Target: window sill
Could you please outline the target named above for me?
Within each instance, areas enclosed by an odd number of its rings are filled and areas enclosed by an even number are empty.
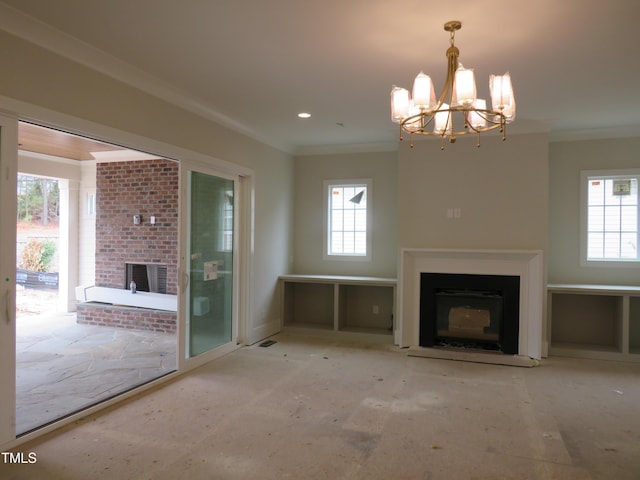
[[[640,267],[640,260],[622,260],[608,259],[600,260],[586,259],[581,260],[581,266],[585,267],[608,268],[636,268]]]
[[[358,256],[350,255],[333,255],[325,254],[323,258],[324,260],[333,261],[343,261],[358,262],[362,262],[371,261],[371,255]]]

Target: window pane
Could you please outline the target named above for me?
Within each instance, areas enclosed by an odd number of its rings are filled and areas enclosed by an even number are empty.
[[[343,229],[343,214],[342,210],[335,211],[335,209],[331,214],[331,230],[335,232],[336,231],[342,231]]]
[[[603,258],[604,240],[604,235],[601,233],[588,233],[588,251],[587,256],[592,259]]]
[[[353,232],[345,232],[344,235],[344,246],[343,253],[348,254],[350,254],[355,253],[354,246],[355,236]]]
[[[604,180],[590,180],[588,187],[588,205],[602,205],[604,202]]]
[[[337,208],[342,208],[343,206],[343,190],[344,189],[335,187],[332,189],[331,206],[332,209]]]
[[[358,231],[366,231],[366,227],[367,227],[366,223],[367,219],[366,210],[357,210],[355,216],[355,229]]]
[[[620,228],[620,207],[614,206],[607,206],[604,213],[605,215],[605,220],[604,227],[606,232],[614,231],[619,232]]]
[[[620,257],[620,234],[616,232],[611,233],[607,232],[604,236],[604,258],[611,258],[615,259]]]
[[[630,194],[626,195],[621,195],[620,198],[622,205],[637,205],[638,201],[638,183],[637,179],[631,179],[631,185]]]
[[[345,187],[344,190],[344,196],[345,202],[348,202],[343,206],[346,208],[354,208],[354,203],[350,201],[352,200],[356,193],[354,187]]]
[[[634,206],[622,206],[621,209],[621,231],[626,232],[635,232],[637,229],[637,208]]]
[[[604,228],[604,208],[601,206],[589,206],[588,209],[588,231],[592,232],[595,231],[602,231]]]
[[[344,230],[345,232],[354,230],[355,226],[354,212],[352,211],[345,211],[344,218]]]
[[[357,232],[355,235],[355,253],[363,255],[366,254],[366,232]]]
[[[625,233],[621,234],[621,258],[633,259],[637,258],[637,235],[634,231],[634,233]]]
[[[620,200],[619,201],[619,196],[613,194],[613,181],[614,180],[610,179],[605,180],[605,184],[604,201],[605,205],[615,205],[619,204]]]
[[[342,254],[343,252],[343,234],[340,232],[333,232],[331,239],[331,253],[334,254]]]

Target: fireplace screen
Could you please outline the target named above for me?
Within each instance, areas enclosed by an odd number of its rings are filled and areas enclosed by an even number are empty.
[[[476,342],[485,345],[497,345],[499,341],[500,325],[502,318],[502,296],[499,292],[454,290],[444,290],[436,292],[436,318],[437,324],[436,343]]]
[[[167,265],[162,264],[142,263],[125,263],[125,288],[130,288],[131,281],[136,282],[136,291],[142,291],[160,293],[167,293]]]

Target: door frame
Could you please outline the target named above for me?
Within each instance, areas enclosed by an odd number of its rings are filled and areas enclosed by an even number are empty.
[[[180,220],[178,281],[179,293],[178,297],[179,317],[183,317],[182,321],[178,320],[179,342],[177,351],[178,371],[185,371],[197,367],[231,351],[246,343],[241,331],[246,331],[247,311],[245,305],[250,297],[250,279],[242,269],[250,260],[250,252],[247,248],[247,241],[252,237],[245,232],[245,218],[250,213],[246,210],[253,205],[245,203],[245,190],[248,186],[247,177],[219,169],[214,165],[191,159],[185,159],[180,162]],[[234,225],[233,290],[232,337],[230,342],[191,358],[187,356],[186,340],[189,334],[187,330],[188,318],[188,300],[187,290],[189,279],[189,265],[188,252],[190,228],[190,188],[189,174],[193,171],[234,181]]]
[[[0,411],[0,449],[7,450],[34,439],[166,382],[198,366],[247,343],[246,332],[250,330],[252,307],[251,301],[253,261],[254,227],[254,203],[255,173],[253,169],[211,156],[69,115],[0,95],[0,199],[3,207],[0,211],[0,244],[4,251],[0,259],[0,360],[11,359],[0,367],[0,379],[6,388],[0,389],[0,403],[11,407]],[[24,121],[136,150],[179,162],[193,162],[229,175],[238,175],[242,191],[242,206],[238,214],[238,221],[240,225],[238,257],[239,265],[238,337],[233,347],[226,351],[222,349],[198,362],[178,362],[176,372],[167,375],[34,431],[16,438],[15,427],[15,260],[16,237],[15,222],[17,205],[16,194],[16,185],[18,158],[18,121]],[[178,308],[178,331],[184,323],[183,314]],[[183,341],[178,335],[178,350]],[[7,311],[10,315],[8,323],[5,318]],[[183,199],[181,195],[179,201],[182,209]],[[7,252],[4,245],[12,245]],[[180,305],[180,292],[178,292],[178,305]],[[182,247],[179,243],[179,255]]]
[[[16,186],[17,178],[18,122],[17,118],[0,114],[0,206],[0,248],[2,252],[0,256],[0,382],[3,386],[0,393],[0,445],[15,439],[16,417],[16,261],[16,230],[15,226],[17,206]]]

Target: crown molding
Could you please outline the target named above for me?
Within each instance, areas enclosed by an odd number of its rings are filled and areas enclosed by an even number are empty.
[[[369,153],[378,152],[396,152],[398,149],[398,142],[383,142],[381,143],[345,144],[343,145],[324,145],[304,146],[296,148],[293,152],[295,156],[329,155],[332,154]]]
[[[551,130],[550,138],[550,142],[575,141],[594,140],[629,138],[636,138],[640,137],[640,125],[627,125],[615,127],[592,129]]]
[[[292,153],[292,145],[278,144],[262,136],[250,128],[220,112],[206,102],[144,71],[51,26],[0,2],[0,28],[8,33],[101,73],[114,79],[134,87],[159,99],[242,134],[252,139],[287,153]]]

